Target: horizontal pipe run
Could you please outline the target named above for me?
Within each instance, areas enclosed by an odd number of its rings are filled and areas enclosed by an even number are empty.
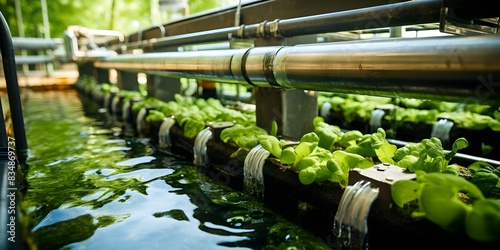
[[[441,5],[442,0],[419,0],[371,7],[319,15],[281,20],[278,23],[278,30],[279,34],[285,37],[290,37],[303,35],[356,30],[361,30],[418,24],[432,23],[439,22]]]
[[[50,56],[17,56],[15,57],[16,63],[17,65],[30,64],[41,64],[50,63],[54,61],[54,58]]]
[[[103,68],[141,72],[148,72],[152,74],[176,77],[185,77],[203,79],[209,79],[218,80],[226,82],[237,82],[231,72],[231,59],[235,53],[244,53],[245,49],[241,50],[228,50],[206,51],[173,52],[153,53],[148,53],[136,55],[120,55],[113,57],[108,57],[94,62],[94,66],[98,68]],[[245,82],[243,80],[238,82]]]
[[[229,34],[234,34],[238,31],[238,27],[230,27],[209,31],[205,31],[187,34],[169,37],[165,37],[156,39],[152,44],[152,50],[159,50],[163,48],[170,47],[186,45],[201,43],[209,43],[214,42],[225,41],[229,40]]]
[[[152,74],[161,74],[169,76],[216,80],[222,82],[245,82],[262,87],[273,87],[345,93],[353,93],[379,96],[430,99],[455,102],[486,104],[500,106],[500,91],[496,90],[500,85],[500,35],[484,35],[470,37],[460,36],[402,39],[390,39],[366,41],[328,43],[306,45],[257,47],[248,49],[205,51],[155,53],[136,55],[122,55],[111,57],[95,62],[96,67],[126,70],[147,71]]]
[[[35,38],[31,38],[13,37],[12,40],[14,49],[35,50],[53,50],[57,49],[58,46],[63,44],[63,40],[61,39],[55,39]]]
[[[239,27],[231,27],[153,39],[147,42],[140,41],[126,45],[128,49],[146,48],[154,51],[158,51],[164,48],[201,43],[205,43],[221,41],[227,41],[229,37],[246,38],[251,38],[273,36],[291,37],[295,36],[324,33],[388,27],[439,22],[441,5],[441,0],[422,0],[418,1],[411,1],[364,8],[353,10],[330,13],[297,18],[286,19],[256,24],[243,25]],[[115,50],[121,46],[119,44],[113,47]]]
[[[380,96],[428,99],[457,102],[490,104],[496,106],[500,105],[500,91],[496,90],[500,85],[500,35],[486,35],[479,37],[452,36],[414,39],[381,40],[333,43],[325,45],[311,46],[296,46],[282,49],[277,53],[273,67],[273,72],[277,82],[285,88],[307,89],[322,91],[362,94]]]

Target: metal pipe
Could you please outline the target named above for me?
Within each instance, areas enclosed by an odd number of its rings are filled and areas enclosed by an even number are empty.
[[[57,49],[58,45],[63,44],[62,39],[55,39],[35,38],[34,38],[12,37],[14,50],[15,49],[37,50],[53,50]]]
[[[418,1],[411,1],[357,9],[326,14],[303,17],[281,20],[279,20],[277,29],[279,34],[285,37],[291,37],[300,35],[315,34],[333,32],[379,28],[439,22],[442,0],[420,0]]]
[[[243,38],[250,38],[279,35],[285,37],[290,37],[302,35],[344,31],[364,29],[369,29],[416,24],[439,22],[441,7],[441,0],[419,0],[385,5],[311,16],[272,21],[259,24],[242,25],[239,27],[231,27],[160,38],[151,40],[148,42],[139,41],[126,46],[130,49],[147,47],[156,50],[160,50],[164,48],[190,44],[214,42],[227,40],[229,36]],[[119,48],[121,45],[116,45],[114,49]]]
[[[147,71],[151,74],[162,74],[175,77],[199,78],[232,83],[245,82],[262,87],[273,87],[371,95],[380,96],[428,99],[456,102],[500,105],[500,92],[494,89],[499,86],[500,64],[500,35],[484,35],[482,36],[456,36],[425,38],[394,39],[287,46],[275,46],[233,50],[157,53],[137,55],[122,55],[95,62],[96,67]]]
[[[25,36],[23,20],[22,13],[21,5],[20,4],[20,0],[15,0],[16,18],[18,26],[18,32],[20,37],[24,37]],[[29,66],[27,65],[23,65],[22,68],[23,73],[26,74],[29,70]],[[27,51],[23,49],[22,51],[21,49],[21,55],[25,56],[27,55]]]
[[[202,79],[220,80],[227,82],[238,82],[234,78],[231,72],[231,59],[235,53],[244,53],[245,49],[240,50],[228,50],[206,51],[173,52],[155,53],[150,53],[135,55],[120,55],[113,57],[108,57],[94,62],[94,66],[98,68],[113,68],[119,70],[125,70],[155,74],[176,77],[186,77]],[[244,82],[244,79],[240,81]]]
[[[42,64],[49,63],[54,61],[54,57],[50,56],[16,56],[16,65],[33,64]]]
[[[122,43],[124,40],[124,36],[120,31],[112,30],[104,30],[92,29],[88,29],[87,32],[88,32],[87,34],[93,38],[93,37],[98,36],[106,36],[117,37]]]
[[[198,32],[187,34],[175,36],[165,37],[159,38],[151,43],[153,49],[158,50],[163,48],[170,47],[185,45],[200,43],[207,43],[228,40],[229,34],[236,33],[239,27],[228,27],[230,28],[225,28],[214,30]]]
[[[50,39],[51,36],[50,33],[49,19],[48,14],[47,1],[45,0],[41,0],[42,18],[44,30],[44,38],[49,39]]]
[[[273,64],[273,72],[277,82],[284,88],[306,89],[322,91],[365,94],[369,95],[440,100],[444,101],[500,105],[500,91],[494,89],[500,86],[500,35],[485,35],[483,36],[458,36],[404,39],[396,39],[350,42],[342,42],[311,46],[297,46],[284,48],[278,51]]]
[[[157,50],[167,47],[171,47],[191,44],[213,42],[227,40],[229,36],[241,38],[250,38],[281,35],[280,36],[288,37],[304,35],[364,29],[368,29],[426,23],[439,22],[441,5],[441,0],[419,0],[358,9],[304,17],[279,20],[254,24],[237,26],[173,36],[154,39],[147,43],[138,42],[126,46],[132,49],[147,46]],[[117,49],[120,45],[115,46]]]
[[[22,9],[20,4],[20,0],[15,0],[16,19],[18,26],[18,32],[20,37],[24,37],[25,36],[23,19],[22,14]]]

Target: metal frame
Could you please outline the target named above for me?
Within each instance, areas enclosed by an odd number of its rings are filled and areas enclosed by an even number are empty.
[[[294,18],[329,13],[375,6],[401,2],[406,2],[403,0],[373,0],[369,1],[329,0],[295,1],[283,0],[262,0],[242,4],[240,14],[240,24],[257,24],[269,20]],[[237,10],[237,6],[233,6],[226,8],[202,13],[177,21],[169,23],[163,25],[166,37],[189,34],[199,32],[235,27],[234,22]],[[130,43],[139,42],[143,40],[157,39],[163,37],[162,30],[155,26],[135,33],[129,34],[125,40]],[[114,39],[102,44],[104,46],[109,47],[120,43],[119,39]]]
[[[158,49],[189,43],[196,43],[222,40],[226,34],[247,38],[256,38],[255,41],[329,32],[350,30],[358,27],[367,28],[384,28],[408,24],[422,24],[439,21],[443,8],[450,8],[442,4],[442,0],[421,0],[419,1],[401,2],[324,14],[300,17],[252,24],[155,39],[149,45],[148,49],[151,53],[113,56],[97,59],[93,66],[100,68],[113,68],[123,70],[129,70],[171,77],[183,77],[212,80],[231,83],[247,83],[261,87],[270,87],[364,94],[397,97],[404,97],[496,105],[500,105],[500,91],[494,91],[500,74],[500,37],[496,35],[483,35],[479,37],[463,36],[454,36],[420,39],[392,39],[342,42],[291,46],[264,46],[256,48],[209,51],[152,53]],[[283,1],[265,1],[259,4],[253,3],[241,9],[243,14],[250,9],[256,10],[264,6],[270,7]],[[204,16],[188,20],[202,20]],[[185,20],[180,23],[187,25],[189,21]]]
[[[288,19],[276,18],[272,21],[265,20],[248,24],[242,24],[238,26],[231,26],[214,29],[183,34],[173,34],[169,31],[167,37],[156,37],[149,39],[143,39],[145,30],[140,32],[136,41],[132,34],[126,39],[128,43],[122,44],[105,45],[114,50],[121,50],[124,46],[129,50],[140,48],[147,49],[147,51],[161,51],[165,48],[183,45],[224,41],[234,38],[245,39],[275,37],[291,37],[332,32],[371,29],[414,24],[422,24],[439,22],[441,7],[441,0],[424,0],[420,1],[399,2],[382,5],[372,6],[357,9],[340,11],[306,16],[293,17]]]

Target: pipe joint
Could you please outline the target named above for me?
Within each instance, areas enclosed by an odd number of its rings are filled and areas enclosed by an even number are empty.
[[[277,46],[271,46],[269,47],[255,47],[248,50],[245,56],[242,61],[243,65],[243,70],[241,71],[245,74],[245,78],[252,84],[256,86],[267,87],[280,87],[274,75],[274,62],[277,52],[283,47]]]
[[[245,25],[243,24],[239,26],[239,28],[236,33],[236,38],[244,38],[244,35]]]
[[[280,19],[276,19],[269,23],[270,36],[271,35],[273,37],[281,37],[281,35],[279,29],[279,23]]]
[[[259,38],[264,38],[268,37],[268,34],[266,34],[266,26],[268,22],[266,19],[265,21],[261,22],[258,27],[257,30],[256,37]]]

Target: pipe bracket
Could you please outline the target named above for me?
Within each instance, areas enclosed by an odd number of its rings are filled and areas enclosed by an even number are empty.
[[[281,35],[279,31],[279,23],[280,19],[276,19],[269,23],[270,35],[273,37],[281,37]]]
[[[166,31],[164,26],[159,24],[155,26],[158,27],[161,33],[161,37],[164,37],[166,35]]]
[[[241,26],[240,24],[238,31],[237,29],[236,37],[239,38],[243,38],[244,36],[244,32],[245,26],[243,23]]]
[[[265,29],[266,25],[268,22],[269,21],[265,20],[264,21],[260,23],[258,28],[257,31],[256,37],[260,38],[264,38],[267,37],[266,34]]]

